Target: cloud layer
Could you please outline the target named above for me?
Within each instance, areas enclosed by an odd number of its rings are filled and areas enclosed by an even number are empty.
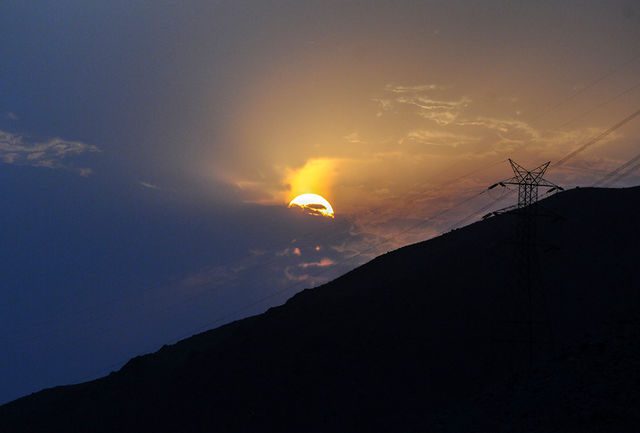
[[[101,151],[98,147],[78,141],[72,141],[59,138],[52,138],[42,141],[38,141],[30,140],[25,136],[0,130],[0,161],[5,164],[33,166],[34,167],[43,167],[53,169],[71,169],[83,176],[91,175],[91,169],[86,167],[76,168],[72,165],[70,161],[79,156],[88,153],[93,153]]]

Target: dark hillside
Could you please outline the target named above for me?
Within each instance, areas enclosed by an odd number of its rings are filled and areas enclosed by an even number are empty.
[[[543,206],[559,216],[539,218],[540,270],[537,288],[532,295],[534,326],[533,365],[530,365],[528,331],[529,297],[520,289],[515,257],[515,215],[505,214],[387,254],[319,288],[303,291],[279,307],[257,316],[197,335],[149,355],[135,358],[118,372],[89,383],[46,390],[0,407],[0,432],[423,432],[427,431],[470,432],[526,431],[555,432],[638,432],[640,399],[638,333],[640,322],[640,253],[639,249],[640,189],[586,189],[569,190],[543,201]]]

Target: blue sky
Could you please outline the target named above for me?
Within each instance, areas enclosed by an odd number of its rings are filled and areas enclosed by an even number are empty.
[[[319,284],[387,250],[439,234],[486,202],[476,200],[417,227],[417,223],[510,174],[504,159],[512,156],[527,166],[557,159],[635,110],[640,105],[640,7],[633,1],[506,2],[502,1],[155,1],[5,0],[0,7],[0,237],[0,344],[8,356],[0,357],[0,403],[45,387],[91,379],[117,368],[129,358],[191,334],[277,305],[300,289]],[[636,154],[640,128],[635,121],[578,156],[568,166],[548,173],[551,179],[566,186],[589,185]],[[285,206],[293,191],[307,187],[326,195],[337,211],[335,221],[298,214]],[[619,186],[638,183],[633,172]]]

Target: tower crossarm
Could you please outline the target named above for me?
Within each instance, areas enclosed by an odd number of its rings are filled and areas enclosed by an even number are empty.
[[[532,170],[528,170],[510,158],[509,162],[514,173],[513,177],[503,180],[492,185],[487,189],[492,189],[498,186],[514,185],[518,187],[518,208],[526,207],[534,203],[538,200],[538,188],[543,187],[550,188],[547,193],[564,189],[554,183],[544,178],[544,175],[550,165],[550,161],[542,164]]]

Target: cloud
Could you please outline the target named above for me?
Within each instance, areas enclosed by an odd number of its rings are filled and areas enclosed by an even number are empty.
[[[445,98],[442,94],[438,97],[433,96],[434,93],[441,93],[448,87],[433,84],[408,86],[394,85],[385,86],[386,97],[374,99],[379,105],[378,117],[382,116],[383,113],[397,109],[403,106],[414,108],[414,113],[420,117],[434,122],[438,125],[448,125],[454,122],[459,116],[463,110],[471,104],[471,99],[465,96],[454,99]]]
[[[416,85],[400,85],[388,84],[385,86],[385,90],[394,93],[402,94],[413,93],[419,93],[428,91],[439,90],[443,90],[447,87],[443,86],[434,84]]]
[[[140,181],[139,184],[144,187],[150,189],[156,190],[160,190],[161,188],[157,185],[148,182],[142,181]]]
[[[285,248],[284,250],[276,252],[276,256],[282,257],[283,256],[298,256],[298,257],[302,255],[301,249],[297,247],[293,247],[295,248]]]
[[[401,144],[415,144],[419,145],[423,148],[457,148],[463,144],[467,144],[477,142],[480,138],[452,132],[424,129],[417,129],[407,133],[400,141]]]
[[[476,112],[484,107],[476,107],[471,98],[464,95],[456,95],[454,87],[432,84],[423,85],[388,85],[384,87],[385,97],[376,99],[379,105],[379,114],[392,111],[406,120],[405,125],[415,125],[415,129],[405,130],[397,141],[402,147],[396,150],[399,155],[406,152],[416,155],[444,155],[476,158],[498,154],[507,155],[523,151],[529,152],[544,151],[550,159],[558,157],[567,152],[577,143],[585,140],[600,131],[591,127],[576,128],[569,130],[547,130],[538,128],[520,117],[503,116],[498,112],[491,115],[472,115],[472,111]],[[518,97],[503,98],[510,106],[518,102]],[[429,124],[420,123],[419,118],[429,120]],[[618,136],[611,136],[608,141],[618,138]]]
[[[463,109],[469,106],[471,100],[465,97],[458,100],[450,100],[452,101],[434,99],[420,95],[412,95],[408,96],[403,96],[396,99],[397,103],[412,105],[417,108],[417,114],[421,117],[432,121],[439,125],[448,125],[454,122],[458,117]]]
[[[78,141],[72,141],[59,138],[53,138],[43,141],[31,141],[21,135],[4,131],[0,131],[0,159],[4,164],[23,165],[37,167],[44,167],[54,169],[63,168],[76,170],[81,176],[87,176],[91,174],[92,170],[88,168],[83,168],[75,169],[68,165],[66,161],[71,158],[79,156],[86,153],[92,153],[101,151],[98,147]]]
[[[299,264],[298,267],[303,268],[301,269],[314,268],[323,268],[335,265],[337,263],[333,260],[328,258],[322,258],[322,259],[316,262],[304,262]]]
[[[304,282],[311,286],[315,285],[319,282],[326,282],[326,279],[322,279],[318,278],[317,281],[314,281],[314,277],[312,275],[303,273],[301,274],[296,273],[296,267],[287,266],[284,270],[284,274],[287,281],[295,283],[299,283]]]
[[[517,133],[529,139],[536,139],[540,138],[540,132],[525,122],[520,120],[519,120],[483,117],[477,117],[472,120],[462,120],[456,123],[457,125],[464,126],[475,126],[495,131],[502,134]]]
[[[6,114],[6,118],[13,121],[19,120],[19,118],[15,113],[11,112],[7,112]]]
[[[346,143],[357,144],[363,143],[363,141],[359,134],[357,132],[353,132],[353,133],[347,135],[343,137]]]
[[[263,123],[249,142],[272,144],[269,151],[248,154],[256,163],[237,173],[229,172],[228,180],[236,186],[244,199],[257,203],[284,206],[297,193],[313,192],[325,196],[343,219],[353,222],[354,230],[338,240],[326,242],[322,256],[328,255],[338,263],[331,271],[342,266],[342,260],[365,260],[389,249],[433,236],[450,228],[452,223],[464,219],[476,207],[485,206],[481,199],[457,207],[459,197],[469,197],[511,173],[505,159],[511,156],[526,166],[557,160],[602,131],[597,122],[586,122],[575,127],[549,128],[531,119],[531,114],[517,115],[519,111],[530,113],[526,95],[492,93],[485,89],[462,91],[459,87],[428,83],[411,85],[389,84],[381,88],[372,86],[353,96],[339,118],[333,119],[330,114],[315,117],[295,105],[282,108],[282,119],[297,119],[297,122]],[[587,177],[585,167],[581,175],[574,170],[564,174],[554,170],[551,177],[564,185],[571,185]],[[298,277],[323,270],[309,265],[305,268],[288,262],[290,276]],[[301,262],[313,263],[321,258],[305,245]],[[600,149],[594,146],[590,155],[582,155],[574,161],[601,155]],[[619,136],[610,135],[607,140],[619,140]],[[289,252],[286,257],[293,261],[296,257]],[[455,204],[454,211],[442,212]],[[417,225],[428,216],[428,222]]]
[[[284,269],[284,274],[286,281],[294,283],[306,283],[307,285],[314,286],[325,283],[335,277],[340,272],[346,270],[344,269],[337,270],[330,274],[326,273],[326,270],[337,265],[337,262],[328,258],[323,258],[316,262],[305,262],[294,265],[286,266]]]

